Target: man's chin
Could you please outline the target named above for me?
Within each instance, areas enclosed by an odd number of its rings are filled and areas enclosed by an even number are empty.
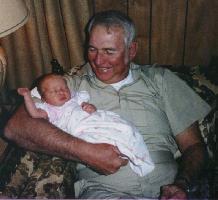
[[[112,76],[110,74],[102,73],[97,73],[96,75],[99,80],[107,84],[110,84],[110,81]]]

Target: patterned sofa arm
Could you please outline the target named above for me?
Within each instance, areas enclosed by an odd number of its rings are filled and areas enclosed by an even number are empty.
[[[218,84],[212,80],[209,80],[207,75],[208,71],[208,68],[201,66],[195,66],[190,68],[183,67],[176,70],[172,70],[182,79],[185,80],[188,85],[192,88],[210,105],[212,109],[210,113],[203,119],[199,122],[199,126],[203,139],[206,144],[209,156],[209,160],[208,161],[206,170],[199,179],[194,182],[192,188],[189,195],[191,199],[210,199],[218,196],[218,191],[218,148],[218,142],[217,144],[218,136]],[[216,73],[218,74],[218,70]]]
[[[5,185],[0,188],[2,197],[17,198],[57,198],[74,198],[74,193],[73,184],[76,178],[75,168],[75,164],[76,163],[59,158],[28,151],[24,153],[15,155],[19,156],[19,161],[12,173],[9,181]],[[213,110],[209,115],[200,122],[200,127],[202,135],[207,145],[210,157],[213,163],[215,157],[218,157],[215,154],[217,147],[217,137],[215,129],[215,119],[217,120],[218,115],[217,110],[217,95],[218,86],[215,86],[208,81],[200,72],[200,67],[184,68],[169,68],[172,70],[183,79],[205,100],[212,106]],[[207,190],[205,196],[214,195],[215,187],[214,185],[210,195]],[[214,177],[211,170],[214,170],[214,167],[209,166],[210,173],[213,178],[212,182],[214,182]],[[76,73],[79,68],[74,68],[70,73]],[[201,189],[198,195],[202,197],[202,193],[206,191]],[[20,152],[15,149],[15,153]],[[54,68],[59,71],[59,69]]]
[[[203,119],[199,122],[199,127],[205,143],[207,144],[208,153],[210,158],[213,158],[216,151],[215,150],[217,142],[216,131],[216,122],[218,118],[218,85],[213,84],[210,80],[208,80],[202,72],[201,73],[203,67],[199,66],[193,66],[195,67],[187,68],[179,68],[181,69],[174,72],[189,85],[195,92],[210,105],[212,109],[210,113]]]
[[[16,163],[15,169],[11,175],[10,179],[5,186],[1,188],[1,193],[0,197],[15,198],[31,199],[36,198],[51,198],[55,199],[73,198],[74,196],[74,191],[73,184],[75,180],[76,175],[75,170],[75,163],[70,161],[65,160],[58,157],[55,157],[43,154],[36,153],[29,151],[24,151],[15,147],[13,156],[19,156],[19,162]]]

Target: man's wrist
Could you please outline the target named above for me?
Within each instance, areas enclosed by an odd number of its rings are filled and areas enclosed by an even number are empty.
[[[175,185],[182,189],[187,193],[191,192],[190,191],[190,182],[187,178],[183,176],[180,176],[176,178],[174,182]]]

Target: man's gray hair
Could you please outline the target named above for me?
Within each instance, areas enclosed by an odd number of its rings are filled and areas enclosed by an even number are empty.
[[[136,33],[135,28],[135,26],[132,20],[126,15],[118,11],[113,10],[109,10],[107,11],[99,12],[93,16],[88,24],[87,29],[88,33],[90,34],[90,33],[94,27],[98,25],[102,25],[108,28],[117,26],[122,28],[124,31],[124,41],[126,45],[126,46],[130,46],[130,45],[135,38]]]

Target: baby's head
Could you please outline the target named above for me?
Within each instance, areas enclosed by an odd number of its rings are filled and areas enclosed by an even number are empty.
[[[41,95],[41,99],[47,103],[56,106],[61,106],[71,98],[71,94],[66,81],[63,77],[63,76],[50,73],[43,76],[39,79],[37,85],[37,89],[40,95]]]

